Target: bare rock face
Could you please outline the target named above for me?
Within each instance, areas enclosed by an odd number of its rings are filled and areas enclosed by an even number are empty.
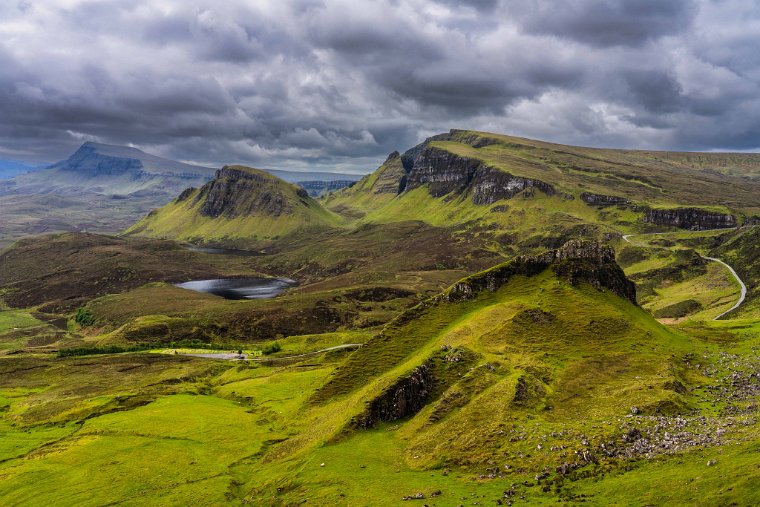
[[[590,284],[599,290],[608,290],[636,304],[635,284],[626,277],[623,271],[615,261],[615,251],[611,248],[592,241],[571,240],[562,247],[536,256],[522,256],[486,271],[466,278],[453,286],[443,297],[449,301],[472,299],[484,290],[496,291],[516,275],[532,276],[540,273],[550,266],[557,275],[575,284],[583,282]]]
[[[355,426],[361,428],[371,428],[379,422],[385,422],[394,421],[414,414],[423,408],[431,392],[434,381],[430,366],[426,364],[422,364],[414,369],[409,375],[400,379],[376,398],[372,400],[366,410],[354,420]]]
[[[581,194],[581,199],[586,203],[593,206],[603,207],[617,205],[626,205],[630,203],[629,199],[622,197],[585,192]]]
[[[398,151],[394,151],[389,156],[378,171],[376,180],[372,188],[372,193],[379,194],[389,193],[396,194],[400,193],[402,182],[405,181],[406,174],[403,165],[401,157]]]
[[[448,195],[460,195],[470,190],[473,204],[488,205],[499,200],[508,199],[533,186],[548,195],[555,195],[555,190],[551,185],[539,180],[515,176],[505,171],[492,167],[477,159],[462,156],[434,147],[426,147],[419,152],[410,167],[405,166],[408,171],[405,181],[402,185],[402,191],[408,191],[426,185],[432,197],[442,197]]]
[[[226,166],[216,172],[216,178],[202,187],[196,198],[202,202],[200,213],[205,216],[215,218],[222,216],[230,218],[255,214],[264,214],[276,217],[285,214],[293,213],[293,204],[283,192],[281,186],[268,174],[230,166]],[[305,199],[308,195],[306,190],[298,189],[298,196]]]
[[[643,222],[661,225],[672,226],[684,229],[695,230],[703,230],[727,228],[732,228],[737,226],[737,221],[735,215],[717,213],[695,208],[652,209],[648,208],[644,210]]]

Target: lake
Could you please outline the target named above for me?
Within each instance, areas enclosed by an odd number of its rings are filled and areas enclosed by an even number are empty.
[[[283,278],[236,278],[234,279],[214,279],[190,281],[174,285],[181,288],[211,294],[232,300],[272,298],[280,294],[288,288],[298,284],[294,280]]]
[[[244,250],[223,248],[207,247],[192,245],[188,244],[183,246],[188,250],[199,253],[228,255],[245,256],[258,256],[263,255],[263,252],[250,250]]]

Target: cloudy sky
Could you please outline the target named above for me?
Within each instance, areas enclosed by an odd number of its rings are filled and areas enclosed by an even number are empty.
[[[760,147],[760,5],[752,0],[189,0],[0,0],[0,158],[39,162],[64,158],[84,140],[133,145],[159,155],[211,165],[236,162],[268,168],[370,171],[391,151],[406,149],[429,135],[453,128],[476,129],[592,146],[696,150],[752,150]]]

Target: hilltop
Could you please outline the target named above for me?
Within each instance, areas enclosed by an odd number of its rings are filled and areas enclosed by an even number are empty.
[[[745,220],[756,220],[760,213],[757,196],[760,191],[760,154],[654,152],[573,147],[489,133],[453,130],[449,133],[434,136],[401,154],[394,152],[378,170],[362,179],[353,187],[329,196],[324,204],[337,212],[367,221],[391,221],[415,217],[435,223],[463,224],[474,220],[486,223],[507,224],[511,232],[525,227],[525,217],[516,220],[515,213],[548,217],[550,223],[574,220],[589,223],[625,223],[640,229],[646,223],[690,229],[703,229],[734,226]],[[517,197],[531,199],[530,203],[513,201]],[[510,211],[510,201],[519,211]]]
[[[214,179],[198,189],[187,189],[168,205],[154,211],[127,231],[128,233],[206,243],[212,242],[229,244],[243,242],[251,242],[275,239],[296,231],[306,229],[323,229],[337,226],[341,221],[338,216],[326,210],[303,189],[280,179],[264,171],[243,166],[226,166],[217,171]]]

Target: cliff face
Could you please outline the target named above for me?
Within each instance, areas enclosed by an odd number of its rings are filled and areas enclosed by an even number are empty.
[[[400,153],[394,150],[388,157],[381,167],[377,171],[375,181],[372,188],[372,192],[376,194],[382,194],[387,193],[398,194],[401,190],[402,183],[405,179],[406,174],[403,165]]]
[[[378,397],[372,400],[365,411],[354,419],[355,426],[361,428],[372,428],[379,422],[388,422],[398,420],[416,413],[423,408],[431,392],[434,381],[430,366],[425,363],[416,368],[407,376],[400,379]]]
[[[294,205],[306,205],[306,201],[294,202],[283,189],[289,185],[264,172],[235,166],[226,166],[217,171],[216,178],[201,188],[196,198],[196,202],[201,201],[200,214],[207,217],[216,218],[222,216],[229,218],[240,216],[263,214],[277,217],[281,215],[293,213]],[[297,197],[304,200],[309,196],[304,189],[300,188],[294,191]]]
[[[405,178],[400,183],[400,191],[408,191],[426,185],[433,197],[442,197],[450,194],[457,195],[470,191],[473,203],[479,205],[489,205],[498,200],[511,198],[529,187],[534,187],[551,196],[556,192],[551,185],[539,180],[514,176],[505,171],[490,166],[479,160],[462,156],[434,147],[426,147],[415,151],[417,155],[410,161],[406,153],[407,161],[403,166],[407,172]]]
[[[590,205],[603,207],[617,205],[626,205],[630,203],[629,199],[623,197],[583,192],[580,197],[586,203]]]
[[[442,298],[448,301],[459,301],[473,298],[483,291],[496,291],[516,275],[533,276],[551,267],[557,275],[568,280],[574,284],[585,282],[600,290],[606,289],[636,304],[635,284],[627,278],[615,261],[615,254],[613,249],[595,242],[571,240],[562,247],[537,256],[522,256],[486,271],[466,278],[454,285]]]
[[[704,230],[737,227],[737,222],[736,217],[732,215],[706,211],[698,208],[653,209],[648,208],[644,210],[644,222],[677,227],[684,229],[695,230]]]

